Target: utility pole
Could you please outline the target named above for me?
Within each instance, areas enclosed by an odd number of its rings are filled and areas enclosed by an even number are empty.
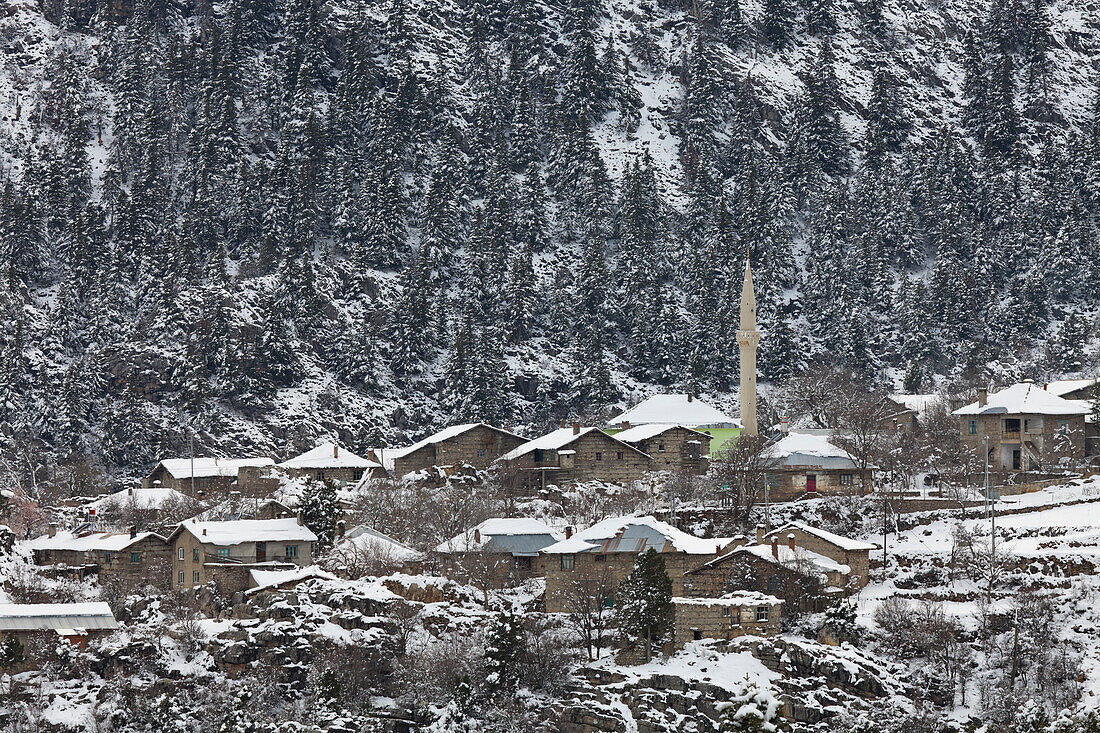
[[[194,431],[189,430],[189,442],[190,464],[190,470],[191,496],[194,501],[196,498],[195,485],[194,462],[193,433]]]

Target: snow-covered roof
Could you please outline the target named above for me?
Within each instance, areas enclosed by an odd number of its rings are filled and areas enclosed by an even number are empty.
[[[385,449],[376,449],[375,452],[380,458],[384,467],[389,471],[394,470],[394,460],[402,458],[430,445],[446,441],[478,427],[485,427],[498,432],[511,435],[523,441],[522,437],[486,423],[467,423],[447,427],[411,445],[399,448]]]
[[[809,574],[821,572],[837,572],[843,575],[851,574],[849,565],[839,563],[825,556],[800,547],[791,550],[786,544],[779,543],[775,549],[778,558],[773,553],[773,548],[770,544],[752,545],[739,547],[702,565],[700,569],[720,564],[739,554],[749,554],[761,559]]]
[[[998,392],[991,394],[984,405],[973,402],[954,411],[954,415],[1084,415],[1089,412],[1077,402],[1063,399],[1052,392],[1049,392],[1033,382],[1021,382]]]
[[[266,467],[275,465],[274,460],[266,457],[260,458],[231,459],[212,457],[197,457],[193,458],[183,458],[163,459],[158,465],[163,467],[175,479],[201,478],[218,476],[227,477],[236,477],[241,467]]]
[[[151,536],[165,542],[165,538],[153,532],[139,532],[131,536],[130,532],[95,532],[79,536],[70,531],[60,531],[53,537],[45,535],[26,542],[24,546],[33,551],[47,551],[45,550],[84,552],[121,551]]]
[[[823,468],[854,469],[857,467],[847,452],[834,444],[825,436],[806,432],[797,432],[793,431],[768,448],[769,452],[782,466],[818,466]]]
[[[622,431],[614,434],[615,438],[627,443],[634,443],[650,439],[669,431],[678,428],[682,428],[698,432],[692,428],[677,424],[650,423],[652,424],[637,425]],[[704,433],[699,432],[702,439],[706,439],[709,445],[710,436]]]
[[[184,530],[191,532],[205,544],[227,546],[253,542],[304,541],[314,542],[318,537],[308,528],[298,523],[296,518],[281,519],[260,520],[208,521],[204,522],[189,520],[179,525],[173,536]]]
[[[280,468],[291,469],[328,469],[345,468],[360,469],[379,468],[380,464],[357,455],[330,442],[326,442],[299,455],[278,464]]]
[[[784,601],[772,595],[748,590],[728,593],[718,597],[672,597],[672,603],[679,605],[722,606],[734,607],[766,605],[773,606],[782,605]]]
[[[940,395],[935,393],[925,394],[907,394],[896,393],[889,395],[891,399],[907,409],[917,413],[918,417],[924,415],[931,406],[943,399]]]
[[[1057,396],[1062,397],[1073,392],[1091,387],[1095,385],[1100,385],[1100,378],[1088,378],[1084,379],[1069,379],[1052,381],[1046,384],[1045,390]]]
[[[275,515],[282,514],[286,516],[294,513],[290,507],[275,499],[267,497],[237,497],[223,500],[189,519],[200,522],[225,521],[248,519],[256,519],[262,511],[270,509]]]
[[[158,487],[154,488],[139,488],[125,489],[106,496],[101,497],[85,505],[86,509],[99,512],[111,506],[120,507],[126,507],[132,505],[140,509],[159,509],[167,504],[184,502],[188,499],[186,495],[174,489],[165,487]]]
[[[80,603],[35,604],[0,604],[0,631],[79,630],[112,630],[120,628],[107,602],[84,602]]]
[[[509,553],[515,556],[535,556],[540,551],[564,538],[563,534],[538,520],[526,518],[491,518],[439,545],[434,550],[440,553],[485,552]]]
[[[775,535],[779,536],[782,542],[788,532],[792,529],[798,529],[846,551],[872,550],[878,548],[875,544],[842,536],[798,521],[791,521],[768,533],[767,538]]]
[[[691,427],[741,427],[738,421],[714,407],[688,394],[660,394],[651,396],[632,408],[611,419],[610,424],[619,425],[625,422],[635,425],[656,423],[685,425]]]
[[[609,553],[618,552],[640,553],[652,548],[659,552],[682,552],[695,555],[712,555],[733,540],[728,538],[702,539],[689,534],[652,516],[609,518],[542,550],[546,553],[561,554],[573,554],[587,552]]]
[[[249,571],[251,580],[254,586],[246,591],[246,595],[252,595],[268,589],[275,588],[290,583],[296,583],[306,580],[318,578],[326,580],[336,580],[336,576],[316,566],[308,566],[289,570],[260,570],[254,569]]]
[[[618,435],[611,436],[595,427],[582,427],[576,433],[571,426],[557,429],[523,444],[502,456],[500,460],[509,461],[523,456],[536,450],[552,450],[561,452],[565,447],[584,436],[595,431],[601,433],[606,437],[620,443],[630,450],[646,455],[633,446],[621,440]]]
[[[361,552],[371,555],[375,555],[399,562],[413,562],[423,559],[424,554],[392,538],[373,529],[365,524],[361,524],[346,533],[343,538],[337,545],[337,552]]]

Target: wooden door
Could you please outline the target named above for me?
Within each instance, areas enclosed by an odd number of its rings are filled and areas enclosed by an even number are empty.
[[[266,542],[256,542],[256,562],[266,562]]]
[[[808,474],[806,478],[806,491],[811,493],[816,492],[816,475],[812,474]]]

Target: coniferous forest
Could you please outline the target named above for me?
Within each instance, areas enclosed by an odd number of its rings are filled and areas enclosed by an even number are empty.
[[[1089,370],[1100,294],[1100,19],[1083,0],[362,0],[46,0],[14,6],[0,22],[0,167],[0,433],[5,475],[35,485],[131,475],[165,454],[291,452],[328,433],[353,450],[401,440],[456,420],[537,426],[599,411],[654,387],[727,396],[737,383],[735,322],[746,253],[751,257],[761,323],[761,381],[780,383],[819,361],[839,362],[878,383],[916,391],[1004,375],[1041,377]]]

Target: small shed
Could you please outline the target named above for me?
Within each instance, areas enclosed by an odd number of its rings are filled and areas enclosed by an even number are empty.
[[[112,632],[120,628],[108,604],[104,602],[33,604],[0,604],[0,640],[15,636],[24,646],[35,639],[54,637],[64,639],[81,648],[85,648],[88,637]]]

